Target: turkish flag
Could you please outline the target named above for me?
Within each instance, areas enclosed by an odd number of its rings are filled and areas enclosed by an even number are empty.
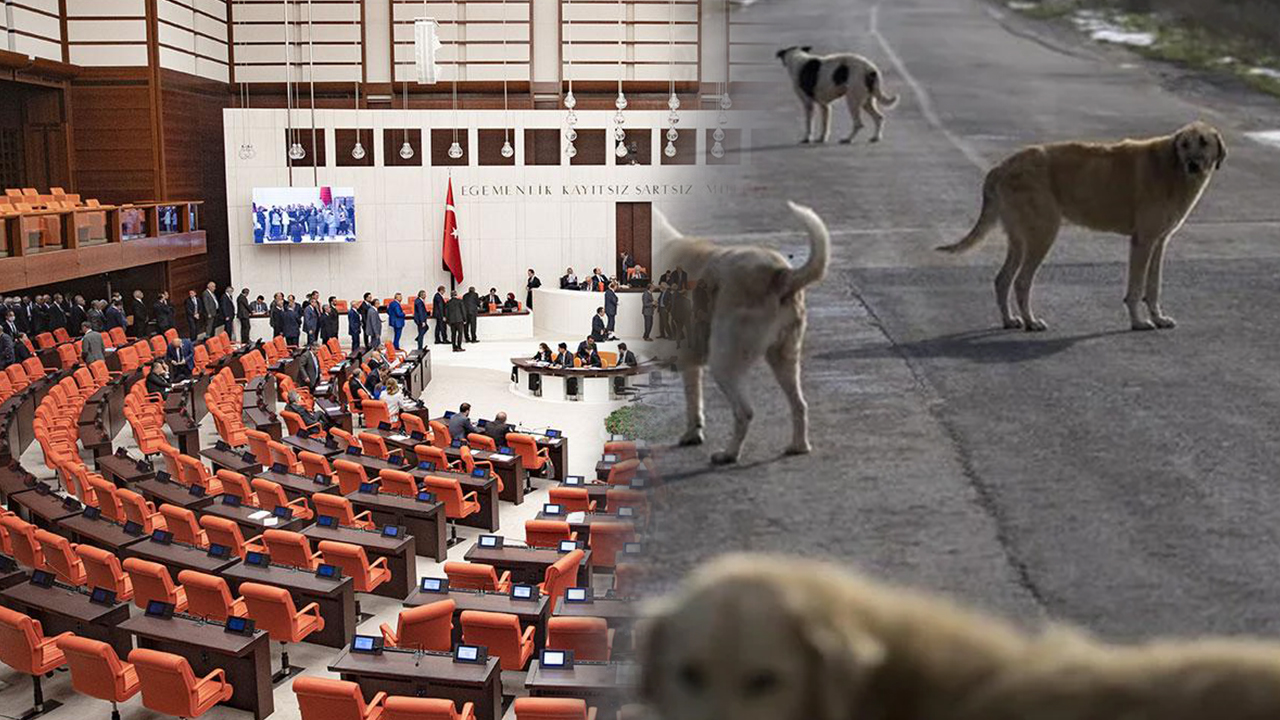
[[[450,178],[449,182],[446,202],[442,251],[442,268],[451,274],[454,282],[461,282],[463,278],[463,270],[459,242],[459,235],[452,191],[452,182]]]
[[[328,206],[332,204],[332,194],[330,186],[322,186],[320,189],[320,201],[323,206]]]

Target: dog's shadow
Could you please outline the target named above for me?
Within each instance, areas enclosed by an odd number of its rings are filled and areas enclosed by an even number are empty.
[[[1084,342],[1122,335],[1131,335],[1133,331],[1121,329],[1067,336],[1055,336],[1052,332],[1036,334],[1000,328],[951,334],[908,342],[839,349],[817,354],[813,357],[818,360],[839,360],[895,358],[903,356],[915,359],[961,359],[983,364],[1010,364],[1034,361],[1054,356]]]
[[[783,460],[807,457],[802,455],[792,455],[780,454],[775,456],[761,459],[752,462],[723,465],[714,465],[707,463],[705,457],[701,466],[691,468],[663,475],[663,484],[672,484],[720,473],[731,473],[737,471],[746,471],[757,468],[766,467]],[[677,445],[673,444],[666,447],[666,451],[693,451],[698,448]]]

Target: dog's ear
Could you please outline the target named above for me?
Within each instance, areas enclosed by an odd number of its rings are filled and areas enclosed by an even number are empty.
[[[1217,144],[1217,155],[1215,165],[1215,170],[1220,169],[1227,156],[1228,152],[1227,147],[1220,132],[1215,129],[1213,134]]]
[[[808,652],[810,688],[808,695],[813,705],[806,716],[815,720],[847,720],[854,717],[865,717],[864,689],[869,678],[884,662],[886,652],[882,643],[864,630],[850,627],[840,627],[823,621],[818,612],[800,612],[795,618],[803,642]]]
[[[781,49],[776,52],[776,58],[780,59],[784,59],[786,55],[792,48],[789,47]]]
[[[812,51],[812,47],[810,46],[802,46],[801,49],[804,52],[808,53]]]

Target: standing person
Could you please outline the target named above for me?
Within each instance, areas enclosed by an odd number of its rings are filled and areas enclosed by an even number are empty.
[[[525,304],[531,311],[533,307],[533,290],[541,287],[541,281],[536,275],[534,270],[531,268],[527,270],[526,291],[526,299]]]
[[[12,308],[5,307],[4,313],[3,327],[0,327],[4,334],[8,335],[12,338],[16,339],[21,331],[16,322],[16,314]]]
[[[338,332],[339,318],[334,305],[336,298],[331,296],[326,304],[322,306],[320,321],[321,341],[326,343],[329,339],[338,337]]]
[[[655,287],[648,284],[642,294],[642,313],[644,325],[643,340],[650,341],[656,302],[654,296]]]
[[[282,294],[278,292],[274,295],[269,312],[269,323],[272,333],[272,338],[282,336],[282,320],[284,309],[284,302]]]
[[[321,379],[321,371],[314,341],[308,340],[305,350],[300,359],[299,368],[299,381],[310,390],[315,390]]]
[[[128,326],[122,305],[122,300],[117,299],[103,311],[104,320],[103,327],[108,331],[117,327],[123,330]]]
[[[308,296],[303,306],[302,313],[302,330],[306,335],[306,344],[309,345],[313,344],[319,336],[320,324],[320,310],[318,306],[318,302],[314,292]]]
[[[298,347],[301,327],[301,310],[292,295],[285,304],[281,313],[281,334],[285,337],[287,346]]]
[[[478,320],[478,315],[481,305],[481,300],[474,286],[470,286],[467,293],[463,296],[462,300],[466,314],[465,337],[466,341],[472,343],[478,342],[477,336]]]
[[[379,347],[382,342],[381,338],[382,322],[376,301],[371,293],[365,293],[364,297],[365,313],[365,328],[366,344],[368,348]]]
[[[195,289],[189,290],[189,295],[185,302],[185,311],[189,332],[189,338],[193,341],[197,341],[199,334],[199,330],[202,325],[201,305]]]
[[[401,349],[400,342],[403,331],[406,321],[406,316],[401,304],[402,298],[402,294],[397,292],[387,308],[388,323],[393,331],[393,346],[397,351]]]
[[[223,328],[227,335],[229,342],[234,336],[234,323],[236,316],[236,300],[233,288],[229,285],[225,288],[220,300],[220,316],[223,322]]]
[[[618,283],[614,280],[606,287],[604,295],[604,311],[607,319],[606,330],[611,336],[615,330],[619,299],[617,293]]]
[[[139,338],[144,337],[148,322],[146,307],[143,299],[144,295],[143,291],[136,288],[133,292],[129,311],[132,321],[131,325],[132,329],[132,335]]]
[[[88,364],[105,359],[105,345],[101,333],[87,322],[82,323],[81,354],[84,363]]]
[[[250,304],[248,288],[242,288],[236,302],[236,316],[239,320],[240,324],[241,344],[247,344],[251,342],[250,334],[251,328],[251,316],[253,312]]]
[[[592,325],[591,336],[598,342],[603,342],[609,340],[611,336],[606,327],[605,307],[598,307],[595,315],[592,319]]]
[[[221,315],[220,310],[220,304],[215,291],[216,286],[214,282],[210,281],[201,297],[202,311],[202,315],[206,337],[212,337],[215,333],[217,322]]]
[[[174,309],[169,300],[169,296],[168,292],[162,290],[158,298],[153,306],[153,314],[156,325],[157,334],[163,334],[174,327]]]
[[[671,330],[676,342],[676,349],[681,348],[682,344],[688,340],[688,330],[692,315],[691,305],[687,290],[680,289],[675,292],[672,300],[671,321]]]
[[[67,327],[68,332],[73,335],[78,334],[82,325],[87,319],[88,315],[85,305],[85,298],[81,295],[76,295],[72,304],[68,312]]]
[[[106,328],[106,318],[104,312],[106,305],[106,301],[102,300],[94,300],[90,305],[87,315],[88,321],[94,329],[100,332]]]
[[[434,340],[435,344],[448,344],[449,340],[447,328],[445,311],[446,301],[444,295],[444,286],[440,285],[437,289],[432,301],[432,317],[437,320],[434,331]]]
[[[628,345],[624,342],[618,344],[617,362],[617,366],[621,367],[628,366],[634,367],[638,365],[638,361],[634,353],[628,349]]]
[[[670,287],[665,281],[659,284],[660,290],[657,305],[659,320],[659,335],[660,339],[667,339],[671,337],[671,317],[673,294]]]
[[[462,346],[464,336],[466,319],[466,312],[462,301],[455,290],[450,292],[450,299],[445,306],[445,318],[448,323],[451,332],[452,350],[455,352],[466,351]]]
[[[419,353],[423,350],[423,338],[427,331],[429,323],[429,314],[426,303],[426,291],[423,289],[418,292],[414,302],[414,320],[417,330],[416,341]]]
[[[32,336],[36,336],[42,333],[49,331],[49,314],[48,309],[47,296],[36,295],[30,310],[31,324],[28,334]]]
[[[67,323],[70,307],[69,296],[65,300],[63,295],[59,293],[54,293],[52,306],[60,313],[61,322],[54,327],[63,327],[71,334],[71,330]]]
[[[361,300],[356,300],[351,303],[347,314],[348,324],[348,331],[351,342],[351,354],[359,354],[361,346],[361,336],[363,329],[363,316],[360,309],[361,305]]]
[[[65,329],[67,319],[65,309],[60,295],[54,295],[52,301],[48,303],[49,325],[49,331],[51,332],[56,329],[61,328]]]
[[[15,342],[13,336],[6,332],[0,334],[0,372],[16,363]]]

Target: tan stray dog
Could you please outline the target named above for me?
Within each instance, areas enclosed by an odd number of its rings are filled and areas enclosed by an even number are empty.
[[[742,555],[723,559],[697,572],[676,597],[660,602],[644,629],[641,648],[641,694],[663,720],[1271,720],[1280,716],[1280,644],[1225,640],[1159,642],[1130,646],[1107,645],[1061,627],[1032,637],[1006,623],[925,595],[879,584],[827,564],[793,558]]]
[[[1163,313],[1160,304],[1162,266],[1166,245],[1194,208],[1228,153],[1219,131],[1207,124],[1197,121],[1168,136],[1106,144],[1072,142],[1033,146],[1014,154],[989,171],[984,181],[982,210],[975,226],[963,240],[937,249],[956,254],[976,246],[1000,221],[1008,237],[1008,253],[995,281],[997,301],[1005,327],[1041,331],[1048,326],[1031,311],[1031,291],[1035,276],[1056,238],[1063,220],[1094,230],[1117,233],[1130,237],[1128,288],[1125,300],[1134,330],[1175,327],[1175,321]],[[1011,311],[1009,295],[1012,285],[1020,313]],[[1144,302],[1151,317],[1147,319],[1140,310]]]
[[[813,210],[788,202],[789,207],[805,226],[810,240],[810,256],[800,268],[792,268],[781,254],[771,249],[755,246],[717,246],[705,240],[685,238],[659,213],[655,213],[655,232],[669,243],[672,266],[685,268],[691,279],[706,281],[711,297],[709,338],[695,338],[677,358],[685,383],[688,428],[680,442],[683,446],[703,443],[704,419],[702,385],[703,369],[705,365],[733,408],[734,432],[727,449],[712,455],[713,464],[736,463],[754,413],[743,384],[747,371],[763,355],[788,399],[792,416],[792,441],[785,452],[796,455],[809,452],[807,405],[800,386],[801,350],[805,327],[804,288],[823,279],[829,262],[830,240],[826,226]]]

